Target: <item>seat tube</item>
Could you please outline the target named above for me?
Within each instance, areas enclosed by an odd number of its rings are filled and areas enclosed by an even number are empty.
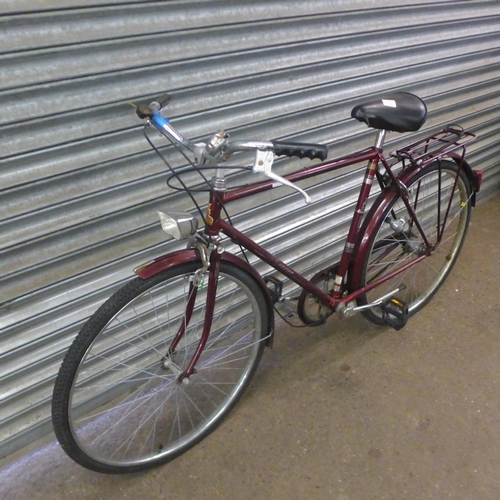
[[[369,160],[357,202],[355,212],[353,216],[344,248],[336,277],[334,282],[333,295],[334,299],[340,299],[344,289],[344,282],[354,250],[359,231],[371,189],[382,151],[386,132],[385,130],[379,130],[374,147],[375,152],[373,158]]]

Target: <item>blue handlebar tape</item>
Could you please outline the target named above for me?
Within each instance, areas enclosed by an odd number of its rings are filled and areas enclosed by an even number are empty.
[[[158,111],[154,111],[151,120],[153,124],[157,127],[161,129],[164,125],[169,123],[169,120],[163,117]]]

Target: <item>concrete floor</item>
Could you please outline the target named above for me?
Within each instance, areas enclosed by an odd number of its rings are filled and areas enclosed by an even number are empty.
[[[500,308],[500,196],[475,209],[466,244],[453,273],[434,300],[401,331],[370,325],[361,316],[342,321],[334,317],[324,326],[314,329],[281,329],[272,351],[268,350],[249,391],[222,425],[206,440],[170,464],[145,473],[125,476],[108,476],[90,472],[74,464],[53,442],[3,467],[0,471],[0,499],[73,499],[277,499],[390,500],[450,499],[500,499],[500,344],[499,332]]]

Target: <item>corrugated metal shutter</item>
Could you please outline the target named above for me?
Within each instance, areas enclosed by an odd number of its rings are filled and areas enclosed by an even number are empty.
[[[195,1],[143,2],[82,0],[44,1],[11,0],[2,3],[0,22],[0,133],[0,456],[4,456],[50,431],[49,410],[53,381],[64,352],[86,318],[120,284],[129,279],[134,266],[177,246],[166,241],[156,221],[156,209],[170,203],[191,210],[187,198],[166,188],[164,166],[149,149],[128,102],[169,91],[174,97],[167,114],[187,136],[204,139],[222,126],[241,139],[289,138],[330,144],[333,157],[372,145],[373,132],[349,117],[352,106],[370,95],[397,89],[412,91],[425,99],[431,114],[423,132],[457,121],[480,136],[470,149],[470,161],[484,172],[483,198],[499,188],[500,78],[500,3],[468,1],[405,2],[384,0],[332,1]],[[302,199],[285,188],[230,206],[235,224],[298,269],[312,271],[333,260],[351,212],[360,171],[353,169],[333,180],[326,178],[305,183],[315,203],[305,208]],[[278,173],[299,169],[299,160],[277,162]],[[411,138],[392,133],[389,148]]]

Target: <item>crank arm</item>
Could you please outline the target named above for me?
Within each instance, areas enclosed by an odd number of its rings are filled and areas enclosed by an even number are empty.
[[[384,295],[373,302],[365,305],[353,307],[347,307],[338,309],[339,313],[344,316],[352,316],[357,312],[373,308],[379,306],[400,291],[404,290],[406,287],[404,284],[390,292]]]

